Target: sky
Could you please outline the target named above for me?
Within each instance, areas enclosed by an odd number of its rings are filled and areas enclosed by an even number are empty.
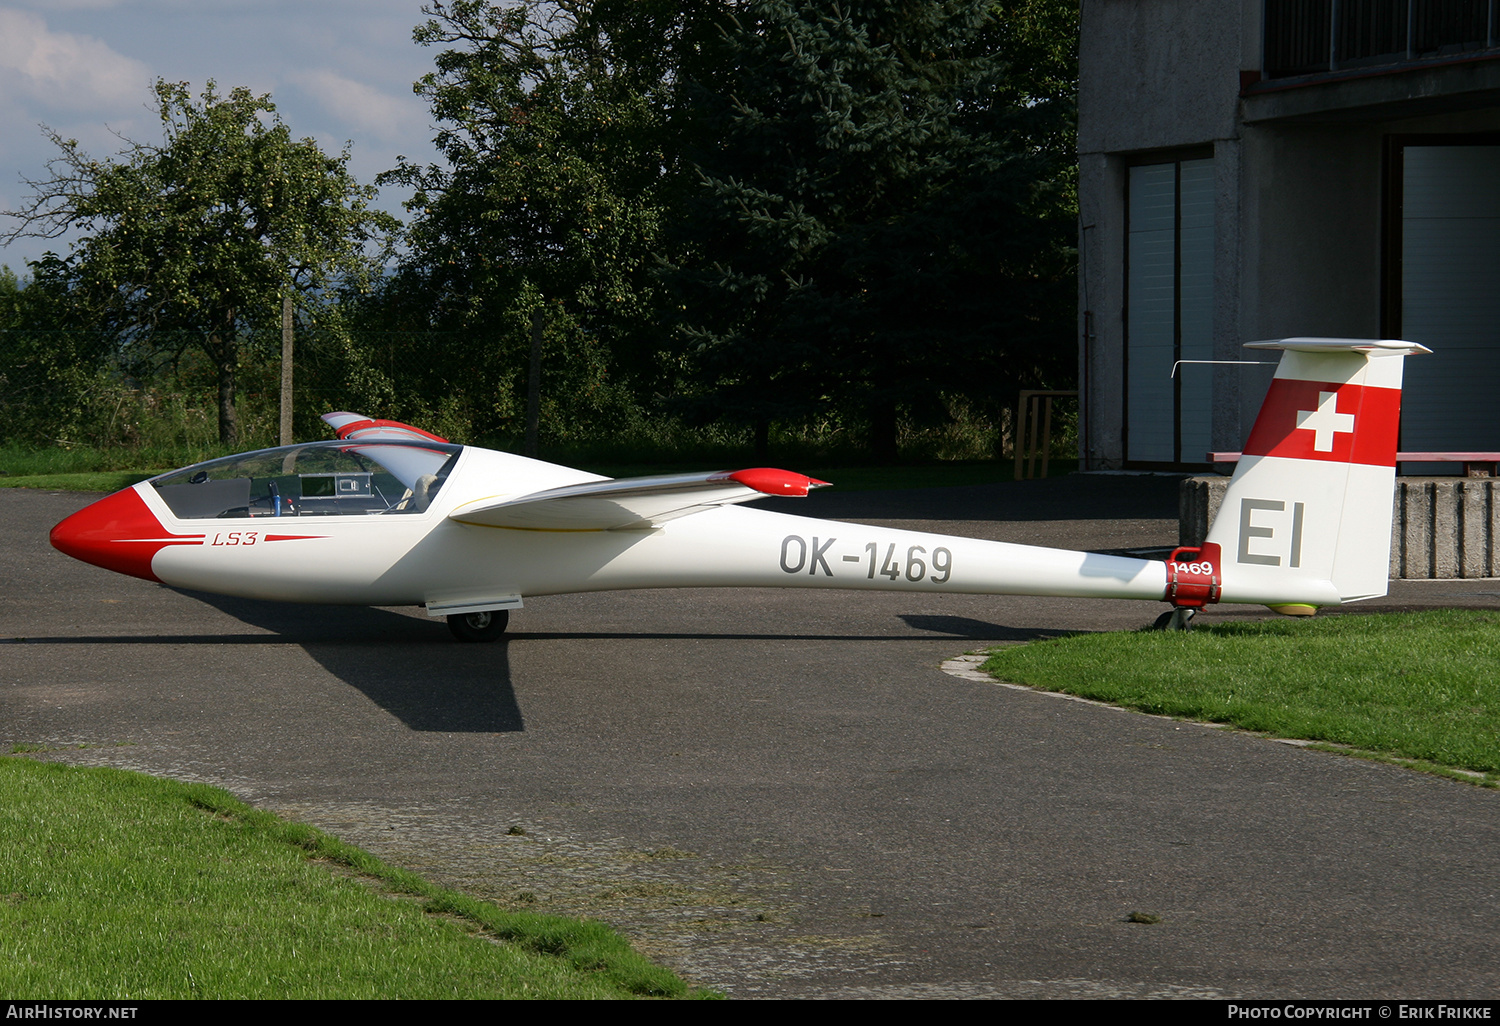
[[[57,152],[38,126],[46,125],[99,159],[122,151],[121,136],[140,142],[161,141],[160,121],[150,106],[155,79],[190,82],[195,97],[212,78],[222,95],[237,85],[270,95],[294,137],[312,137],[329,154],[350,146],[350,170],[363,185],[396,165],[399,154],[423,163],[436,159],[427,105],[411,91],[413,82],[431,69],[437,50],[413,43],[411,30],[423,19],[420,0],[0,0],[0,210],[23,206],[31,192],[19,179],[45,177],[47,160]],[[0,249],[0,262],[25,277],[24,265],[50,249],[65,254],[67,241],[23,239]],[[377,205],[401,217],[404,192],[384,188]]]

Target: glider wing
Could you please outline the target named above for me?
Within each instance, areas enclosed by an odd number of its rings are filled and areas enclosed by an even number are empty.
[[[648,530],[662,523],[708,509],[772,495],[781,496],[805,496],[810,489],[828,484],[799,474],[767,467],[737,471],[655,476],[584,483],[517,496],[480,499],[459,506],[448,515],[451,520],[466,524],[517,529],[562,531]]]

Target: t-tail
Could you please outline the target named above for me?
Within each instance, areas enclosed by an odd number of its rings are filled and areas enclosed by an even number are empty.
[[[1168,601],[1186,609],[1215,601],[1265,604],[1280,612],[1306,615],[1323,605],[1336,605],[1385,595],[1387,590],[1403,357],[1431,351],[1408,341],[1317,338],[1290,338],[1249,344],[1249,348],[1283,350],[1279,366],[1203,547],[1176,551],[1168,564]],[[1179,580],[1185,601],[1173,601],[1172,590]]]

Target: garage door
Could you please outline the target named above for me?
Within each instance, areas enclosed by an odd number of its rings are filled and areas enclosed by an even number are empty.
[[[1500,451],[1500,282],[1500,145],[1408,145],[1404,148],[1402,165],[1401,266],[1401,337],[1429,346],[1435,355],[1407,361],[1400,448],[1409,451]],[[1438,468],[1405,467],[1407,472]]]

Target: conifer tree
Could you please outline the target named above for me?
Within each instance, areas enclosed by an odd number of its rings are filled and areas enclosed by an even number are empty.
[[[1072,360],[1071,46],[1055,42],[1060,4],[1040,0],[1003,4],[958,0],[849,0],[833,5],[803,0],[754,0],[730,6],[726,32],[684,71],[690,85],[678,114],[692,145],[687,153],[698,174],[685,197],[668,278],[675,290],[699,414],[754,424],[763,447],[768,423],[832,412],[867,426],[872,447],[882,458],[894,458],[900,417],[929,422],[942,416],[944,396],[964,395],[990,406],[1009,401],[1016,387],[1062,377]]]
[[[504,389],[524,379],[534,309],[545,311],[547,346],[546,376],[556,392],[581,396],[604,388],[607,379],[648,377],[662,344],[656,330],[654,256],[664,216],[662,189],[675,158],[666,151],[666,107],[674,79],[670,70],[684,21],[680,5],[659,0],[449,0],[424,5],[428,20],[415,30],[417,42],[438,48],[435,70],[416,84],[431,105],[442,164],[406,162],[380,179],[414,188],[409,246],[398,286],[409,313],[436,327],[473,332],[521,370]]]

